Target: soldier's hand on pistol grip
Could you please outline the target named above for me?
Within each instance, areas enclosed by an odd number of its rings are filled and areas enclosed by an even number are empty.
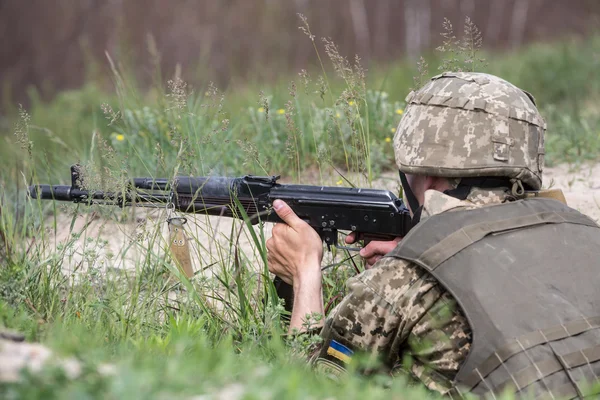
[[[393,250],[402,239],[400,236],[390,241],[372,240],[370,241],[366,238],[359,235],[358,239],[356,233],[352,232],[344,239],[347,244],[355,243],[357,240],[365,239],[365,246],[361,249],[359,254],[367,262],[367,269],[371,268],[371,267],[385,255]]]
[[[297,216],[287,204],[280,200],[276,200],[272,203],[276,213],[285,223],[277,223],[272,230],[272,237],[266,243],[268,254],[267,258],[269,271],[280,277],[286,283],[295,285],[298,281],[316,274],[320,277],[321,271],[321,262],[323,255],[323,248],[322,241],[318,233],[309,225]]]

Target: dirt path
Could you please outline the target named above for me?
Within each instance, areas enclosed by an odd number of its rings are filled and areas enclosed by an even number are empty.
[[[63,213],[57,217],[58,230],[48,230],[48,253],[60,251],[63,258],[63,269],[66,274],[92,268],[103,272],[108,268],[134,270],[136,265],[142,264],[149,251],[159,257],[165,256],[167,232],[166,216],[164,210],[151,210],[143,209],[128,217],[129,223],[118,223],[113,219],[100,218],[92,213],[76,218],[72,230],[69,229],[73,219]],[[233,261],[236,256],[236,247],[232,243],[238,243],[240,251],[237,256],[249,258],[250,264],[261,265],[260,256],[248,229],[242,227],[241,221],[224,218],[195,215],[186,215],[188,222],[186,228],[188,235],[191,239],[192,257],[195,270],[206,269],[208,274],[211,269],[207,267],[219,260]],[[562,188],[570,206],[588,215],[596,221],[600,223],[600,163],[577,168],[561,165],[546,169],[544,177],[544,187]],[[399,184],[396,173],[385,173],[373,183],[373,187],[387,189],[397,192]],[[270,237],[272,225],[266,224],[263,231],[264,238]],[[260,236],[261,230],[255,226],[254,231]],[[53,226],[51,221],[47,226]]]

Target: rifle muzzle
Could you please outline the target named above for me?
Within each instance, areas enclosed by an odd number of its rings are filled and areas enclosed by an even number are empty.
[[[71,194],[71,187],[67,186],[55,185],[39,184],[41,185],[35,185],[29,186],[28,191],[30,197],[34,199],[51,200],[68,201],[72,201]]]

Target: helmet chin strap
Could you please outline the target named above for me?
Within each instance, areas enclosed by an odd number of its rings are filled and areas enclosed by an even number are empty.
[[[508,188],[513,187],[513,185],[509,179],[504,177],[478,177],[474,178],[462,178],[457,187],[453,189],[446,190],[442,193],[461,200],[466,200],[473,187],[485,189]]]
[[[419,222],[423,206],[420,205],[417,199],[408,182],[406,175],[401,171],[399,171],[400,180],[403,188],[404,196],[409,205],[411,210],[413,213],[412,222],[413,226]]]
[[[461,200],[465,200],[473,187],[486,188],[499,188],[503,187],[508,188],[513,187],[513,192],[515,187],[508,178],[502,177],[479,177],[475,178],[462,178],[456,189],[450,189],[443,192],[444,194]],[[413,212],[412,222],[414,227],[420,220],[421,214],[423,207],[418,201],[408,182],[406,175],[399,170],[399,174],[403,189],[405,198]]]

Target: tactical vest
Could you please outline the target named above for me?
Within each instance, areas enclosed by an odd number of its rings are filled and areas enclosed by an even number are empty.
[[[598,387],[600,372],[600,227],[586,216],[554,200],[534,198],[462,211],[448,212],[433,216],[414,227],[389,256],[408,260],[426,269],[454,296],[468,320],[473,337],[471,350],[456,377],[452,397],[457,399],[467,392],[493,399],[505,389],[543,399],[600,398],[599,391],[590,392],[588,384]]]

